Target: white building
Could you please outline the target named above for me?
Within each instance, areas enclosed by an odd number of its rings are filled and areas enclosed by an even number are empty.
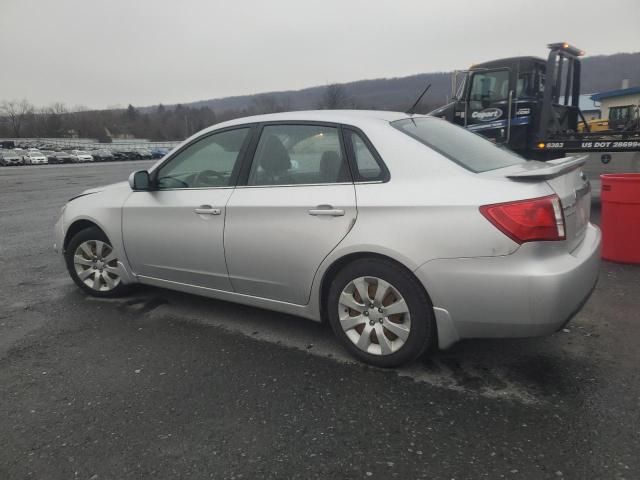
[[[632,87],[630,88],[626,88],[609,91],[591,95],[591,99],[600,103],[601,117],[605,119],[609,118],[609,107],[633,105],[640,106],[640,87]]]

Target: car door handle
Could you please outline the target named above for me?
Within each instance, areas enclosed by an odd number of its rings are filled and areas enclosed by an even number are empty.
[[[341,209],[336,209],[329,207],[328,209],[327,207],[321,208],[320,206],[317,208],[308,210],[309,215],[316,216],[345,216],[345,210]]]
[[[194,213],[201,215],[220,215],[222,211],[218,208],[213,208],[212,206],[208,205],[201,205],[201,206],[194,209]]]

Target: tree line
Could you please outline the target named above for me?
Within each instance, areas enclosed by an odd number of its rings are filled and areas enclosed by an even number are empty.
[[[124,109],[91,110],[80,107],[71,109],[62,103],[55,103],[45,107],[36,107],[25,99],[0,102],[0,137],[8,138],[35,137],[63,138],[67,137],[94,138],[102,142],[109,142],[114,139],[141,138],[158,141],[171,140],[181,140],[200,130],[216,123],[244,116],[292,110],[287,98],[281,99],[269,94],[254,95],[247,108],[215,112],[210,106],[159,105],[152,107],[137,108],[130,104]],[[327,85],[315,108],[326,109],[359,108],[359,106],[340,84]]]
[[[103,142],[109,142],[114,139],[131,138],[143,138],[155,140],[180,140],[209,125],[216,123],[217,117],[210,107],[192,108],[177,105],[169,109],[161,105],[143,109],[138,109],[130,105],[125,109],[90,110],[81,108],[70,109],[60,102],[46,107],[36,107],[27,100],[22,100],[4,101],[0,103],[0,137],[40,137],[63,138],[68,137],[93,138]]]

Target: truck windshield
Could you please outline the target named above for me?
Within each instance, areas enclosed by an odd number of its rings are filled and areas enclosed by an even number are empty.
[[[510,151],[499,147],[484,138],[465,129],[438,118],[432,117],[421,117],[419,118],[409,118],[391,122],[392,126],[411,137],[436,151],[468,170],[477,173],[493,170],[525,162],[526,160]]]
[[[619,120],[623,121],[629,119],[631,116],[632,106],[623,106],[619,107],[611,107],[609,110],[609,120]]]

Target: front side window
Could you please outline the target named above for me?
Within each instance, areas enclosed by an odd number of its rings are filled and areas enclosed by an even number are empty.
[[[249,127],[212,134],[190,145],[176,155],[167,163],[159,169],[156,182],[159,189],[193,188],[207,188],[231,186],[234,172],[239,159],[240,153],[248,135]]]
[[[489,107],[490,104],[507,99],[509,91],[509,72],[505,70],[482,73],[474,73],[472,77],[472,83],[470,89],[470,107],[474,110]]]
[[[517,83],[516,88],[516,98],[529,97],[535,97],[536,92],[534,86],[534,72],[523,72],[518,75]]]
[[[263,127],[249,175],[248,185],[285,185],[308,184],[341,183],[351,181],[348,165],[344,157],[337,128],[317,125],[271,125]]]

